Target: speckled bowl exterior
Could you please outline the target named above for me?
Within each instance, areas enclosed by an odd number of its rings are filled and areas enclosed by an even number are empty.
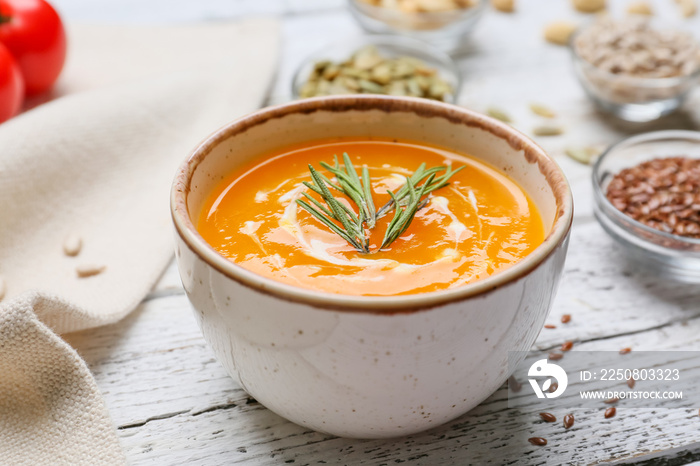
[[[226,370],[248,393],[277,414],[312,429],[345,437],[366,438],[395,437],[430,429],[466,413],[490,395],[508,379],[508,356],[510,351],[526,351],[532,346],[550,309],[564,263],[573,213],[571,193],[561,169],[536,144],[510,126],[457,106],[419,99],[372,96],[338,96],[303,100],[258,111],[221,128],[202,143],[182,166],[172,188],[171,205],[176,234],[176,255],[183,284],[205,338]],[[472,155],[510,175],[528,192],[542,214],[547,236],[543,244],[516,265],[483,280],[454,289],[401,297],[367,297],[322,293],[286,285],[252,273],[225,259],[205,242],[194,226],[206,198],[228,173],[259,155],[306,141],[339,136],[385,137],[421,142]]]

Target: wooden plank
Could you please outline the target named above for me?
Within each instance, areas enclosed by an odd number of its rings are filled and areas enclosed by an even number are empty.
[[[601,409],[576,411],[576,425],[567,431],[558,424],[540,423],[535,406],[508,410],[503,389],[462,418],[420,435],[390,441],[359,441],[334,438],[296,426],[270,412],[246,395],[215,360],[202,338],[183,293],[175,266],[171,266],[137,311],[118,324],[65,337],[88,362],[102,391],[132,464],[227,464],[231,463],[358,464],[509,464],[594,463],[624,461],[659,462],[671,458],[700,459],[700,418],[695,410],[619,410],[618,417],[604,421]],[[480,112],[497,105],[513,115],[515,127],[528,134],[542,120],[527,110],[530,102],[541,102],[555,109],[566,131],[563,136],[537,139],[562,165],[574,189],[576,217],[566,269],[550,320],[558,328],[543,330],[535,346],[543,351],[569,340],[576,341],[575,350],[662,349],[700,349],[700,292],[696,287],[664,282],[645,274],[625,257],[592,218],[590,168],[566,158],[563,150],[572,145],[609,144],[636,131],[670,127],[697,127],[700,120],[700,92],[695,93],[686,111],[656,124],[644,126],[621,125],[598,113],[587,99],[573,76],[567,49],[542,43],[541,27],[550,20],[565,18],[586,21],[588,17],[574,13],[567,2],[520,1],[516,15],[488,13],[459,57],[459,66],[467,79],[459,103]],[[117,22],[159,23],[242,17],[253,14],[275,14],[284,17],[281,68],[269,100],[273,104],[289,100],[291,76],[300,62],[309,54],[325,44],[359,32],[340,0],[205,0],[196,4],[167,1],[106,0],[98,5],[86,0],[55,0],[58,6],[70,19]],[[673,2],[654,2],[654,6],[668,19],[678,19]],[[550,441],[547,447],[535,447],[526,442],[530,436],[544,436]],[[573,316],[570,324],[561,325],[558,318],[567,312]],[[700,16],[685,24],[700,31]],[[623,10],[625,1],[612,2],[612,10]]]
[[[631,457],[640,453],[692,446],[700,441],[698,412],[633,410],[610,421],[600,421],[602,412],[588,410],[578,414],[576,428],[568,431],[538,422],[537,411],[506,409],[505,391],[499,391],[474,411],[452,423],[423,434],[393,441],[353,441],[327,437],[294,425],[268,411],[245,394],[214,359],[203,340],[189,309],[190,305],[177,286],[176,270],[171,266],[159,286],[137,311],[119,324],[67,336],[67,340],[84,356],[102,389],[124,445],[134,464],[154,462],[212,464],[253,461],[272,465],[292,459],[301,464],[323,461],[368,464],[409,460],[417,464],[436,464],[467,459],[480,464],[503,464],[526,456],[534,465],[552,458],[565,458],[584,463]],[[562,313],[572,313],[572,322],[552,330],[543,329],[536,346],[544,350],[569,339],[577,340],[576,350],[617,350],[628,345],[636,349],[700,348],[700,291],[695,287],[684,285],[661,286],[656,280],[626,266],[622,255],[596,223],[587,223],[574,231],[568,265],[552,315],[553,323]],[[546,448],[532,447],[526,439],[534,435],[547,437],[550,443]]]

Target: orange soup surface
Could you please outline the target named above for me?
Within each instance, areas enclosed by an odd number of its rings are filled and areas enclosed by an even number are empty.
[[[354,295],[386,296],[421,293],[457,287],[486,277],[514,265],[544,241],[544,227],[538,211],[523,189],[501,172],[471,157],[438,148],[401,141],[357,139],[335,139],[309,143],[266,156],[243,167],[228,176],[206,201],[198,222],[198,231],[211,246],[229,260],[257,274],[292,285],[325,292]],[[452,177],[449,184],[433,192],[427,205],[419,210],[407,230],[387,248],[378,250],[394,211],[379,219],[370,236],[370,253],[360,252],[297,204],[303,190],[322,200],[301,183],[311,180],[308,163],[331,179],[331,174],[321,168],[319,162],[324,161],[332,165],[334,153],[342,160],[342,153],[347,153],[358,171],[364,166],[368,166],[376,209],[391,199],[386,190],[397,191],[424,161],[428,167],[451,164],[453,168],[467,166]],[[335,191],[331,192],[347,206],[356,207]]]

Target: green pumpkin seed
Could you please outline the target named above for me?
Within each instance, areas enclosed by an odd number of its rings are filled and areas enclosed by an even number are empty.
[[[530,103],[530,110],[535,114],[547,118],[556,118],[556,113],[549,108],[541,104],[535,103]]]
[[[539,136],[555,136],[563,134],[564,131],[562,127],[553,125],[542,125],[534,128],[533,130],[533,134]]]
[[[505,123],[511,123],[512,121],[511,117],[504,111],[503,110],[496,107],[491,107],[487,109],[487,114],[492,117],[497,119]]]

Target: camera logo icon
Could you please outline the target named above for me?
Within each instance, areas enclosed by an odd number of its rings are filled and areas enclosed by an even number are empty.
[[[564,369],[558,365],[553,363],[549,363],[547,359],[541,359],[532,364],[528,372],[529,382],[538,398],[556,398],[563,394],[567,387],[568,383],[568,377]],[[556,380],[557,386],[556,390],[550,393],[549,390],[552,385],[552,379]],[[540,388],[537,378],[543,378],[548,377]]]

